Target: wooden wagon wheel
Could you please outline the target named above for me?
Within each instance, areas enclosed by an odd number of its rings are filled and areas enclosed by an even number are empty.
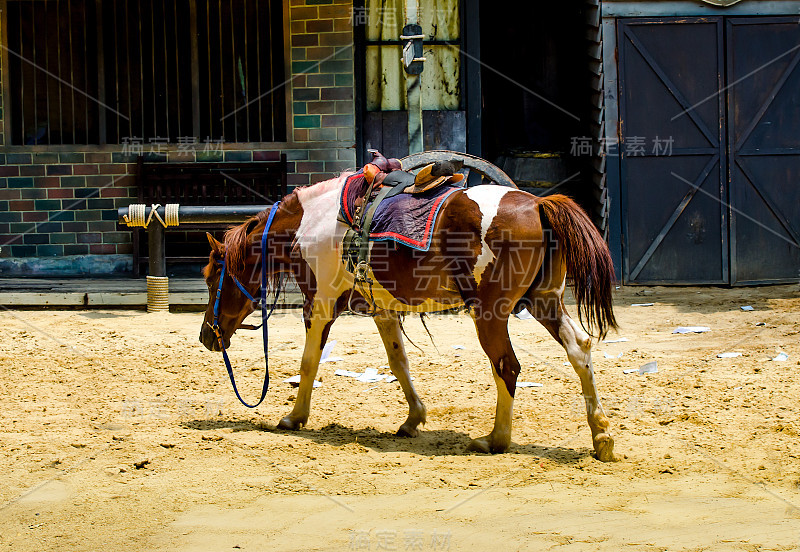
[[[432,151],[419,152],[400,159],[403,169],[409,171],[417,169],[434,162],[439,161],[455,159],[459,159],[463,161],[464,167],[481,174],[484,178],[497,184],[514,188],[518,188],[512,180],[504,171],[495,165],[479,157],[465,153],[446,150],[430,150]]]

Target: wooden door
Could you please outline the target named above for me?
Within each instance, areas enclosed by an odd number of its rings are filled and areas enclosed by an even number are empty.
[[[727,23],[728,135],[730,162],[731,218],[731,284],[795,282],[800,278],[800,66],[800,28],[797,17],[730,18]]]
[[[620,83],[620,113],[621,197],[623,220],[623,282],[645,284],[728,283],[728,242],[726,156],[723,128],[724,103],[719,91],[723,88],[724,66],[722,17],[668,18],[620,20],[618,31]]]

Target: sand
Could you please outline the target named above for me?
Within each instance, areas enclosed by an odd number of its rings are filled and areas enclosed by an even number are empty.
[[[625,343],[598,343],[593,356],[597,382],[622,461],[606,465],[594,459],[578,381],[563,351],[535,321],[511,319],[510,333],[523,369],[520,380],[543,384],[517,390],[512,448],[501,455],[466,454],[469,439],[489,432],[494,415],[495,385],[467,315],[430,316],[434,347],[417,317],[406,318],[406,331],[421,350],[408,346],[414,381],[428,409],[428,422],[417,439],[394,437],[408,410],[397,383],[365,383],[332,374],[338,368],[362,372],[370,366],[388,374],[386,357],[371,319],[341,316],[330,334],[341,361],[322,364],[308,427],[298,432],[276,431],[274,424],[290,410],[297,391],[282,381],[297,372],[305,333],[297,311],[278,312],[270,322],[271,388],[264,403],[253,412],[236,403],[219,354],[209,352],[197,341],[202,313],[149,314],[122,310],[2,311],[3,337],[0,350],[0,549],[17,550],[606,550],[611,551],[800,550],[800,291],[796,285],[744,289],[688,288],[625,288],[616,292],[616,311]],[[234,336],[231,353],[244,397],[254,401],[260,389],[263,366],[259,331]],[[709,326],[710,333],[673,335],[677,326]],[[623,373],[656,360],[656,374]],[[741,352],[738,358],[716,358],[722,352]],[[769,360],[782,351],[789,355],[785,362]]]

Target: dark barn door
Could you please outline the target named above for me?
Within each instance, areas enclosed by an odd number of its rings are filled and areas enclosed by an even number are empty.
[[[734,285],[798,281],[800,277],[800,24],[797,17],[621,19],[619,27],[621,197],[623,213],[623,275],[625,283],[729,283]],[[653,141],[666,137],[673,142],[670,150],[655,148]]]
[[[623,278],[626,283],[727,283],[728,277],[726,155],[723,131],[724,103],[718,92],[723,86],[724,60],[722,53],[723,18],[700,18],[619,20],[619,52],[621,120],[619,152],[621,156],[623,235]]]
[[[796,281],[800,278],[800,66],[800,29],[797,18],[762,18],[732,18],[727,23],[728,57],[728,139],[730,155],[731,197],[731,284]]]

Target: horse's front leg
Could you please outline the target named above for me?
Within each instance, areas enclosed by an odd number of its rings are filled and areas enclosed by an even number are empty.
[[[416,437],[418,433],[417,426],[426,422],[426,408],[420,400],[412,383],[409,371],[408,361],[403,342],[399,316],[396,312],[382,311],[374,317],[375,322],[380,334],[387,353],[390,369],[400,384],[409,406],[409,414],[407,420],[398,428],[397,435],[401,436]]]
[[[334,316],[328,313],[321,302],[316,302],[307,316],[305,322],[307,327],[306,338],[300,371],[300,382],[296,400],[292,411],[279,422],[278,429],[296,430],[307,423],[310,410],[311,396],[313,389],[313,385],[318,369],[322,351],[327,339]]]

